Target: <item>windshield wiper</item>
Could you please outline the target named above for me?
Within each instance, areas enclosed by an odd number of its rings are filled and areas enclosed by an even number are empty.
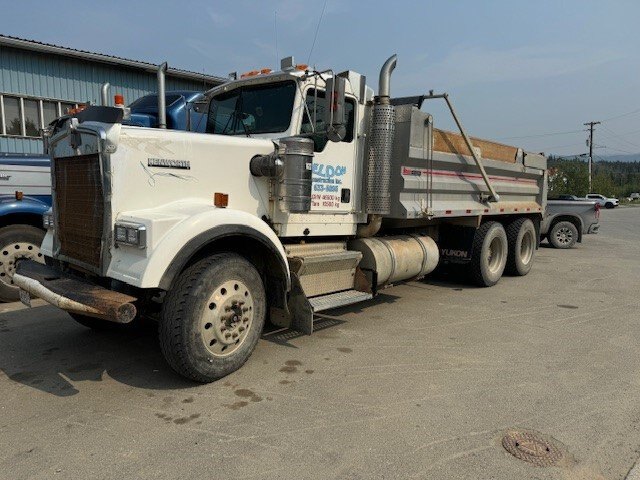
[[[250,136],[248,128],[244,122],[243,115],[246,115],[240,111],[242,111],[243,101],[243,94],[241,90],[241,92],[234,113],[236,113],[238,121],[242,124],[245,133],[247,137],[251,137]]]

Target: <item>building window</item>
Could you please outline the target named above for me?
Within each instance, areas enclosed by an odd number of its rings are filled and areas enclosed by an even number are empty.
[[[76,108],[78,104],[71,102],[41,99],[30,97],[21,97],[10,95],[5,95],[0,92],[0,135],[4,135],[26,137],[40,137],[40,130],[48,125],[54,120],[60,116],[66,114],[69,109]]]
[[[61,110],[61,115],[63,115],[67,114],[69,110],[75,108],[76,104],[70,103],[60,102]]]
[[[39,102],[35,100],[27,99],[23,99],[24,107],[25,136],[32,137],[38,137],[41,123],[39,111]]]
[[[51,123],[54,120],[59,117],[58,112],[58,102],[48,101],[43,101],[43,124],[45,127]]]
[[[8,97],[4,96],[4,111],[6,126],[6,135],[22,135],[22,130],[20,106],[20,102],[19,98],[13,97]]]

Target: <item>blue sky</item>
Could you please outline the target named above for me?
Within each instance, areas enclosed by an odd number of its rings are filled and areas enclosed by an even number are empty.
[[[601,155],[640,151],[640,4],[637,0],[497,1],[369,1],[328,0],[311,60],[318,68],[351,69],[367,75],[370,84],[376,89],[379,66],[392,53],[399,54],[398,66],[392,80],[393,95],[419,94],[430,90],[449,92],[467,130],[472,134],[500,140],[534,150],[567,155],[586,151],[583,121],[606,120],[596,131],[596,145],[608,147],[595,150]],[[306,64],[323,1],[266,0],[206,1],[76,1],[54,2],[1,0],[0,33],[151,62],[168,61],[172,66],[224,76],[230,72],[275,66],[278,56],[294,55],[297,61]],[[453,126],[440,104],[427,104],[423,109],[434,114],[436,125],[448,129]],[[277,11],[277,51],[275,20]]]

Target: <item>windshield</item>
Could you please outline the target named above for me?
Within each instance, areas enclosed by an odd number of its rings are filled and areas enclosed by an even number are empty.
[[[215,96],[210,103],[207,121],[207,132],[211,133],[231,135],[242,135],[285,132],[289,127],[291,121],[296,85],[292,80],[275,84],[244,86]]]

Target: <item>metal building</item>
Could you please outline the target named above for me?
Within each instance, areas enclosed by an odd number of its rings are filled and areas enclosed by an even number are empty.
[[[42,153],[43,148],[40,138],[40,129],[69,108],[88,102],[99,105],[101,85],[108,81],[111,86],[111,94],[120,93],[124,95],[125,103],[129,103],[139,97],[156,91],[156,65],[149,63],[84,51],[7,36],[0,35],[0,153]],[[171,68],[167,70],[166,83],[167,90],[203,90],[223,83],[225,79],[215,76]]]

